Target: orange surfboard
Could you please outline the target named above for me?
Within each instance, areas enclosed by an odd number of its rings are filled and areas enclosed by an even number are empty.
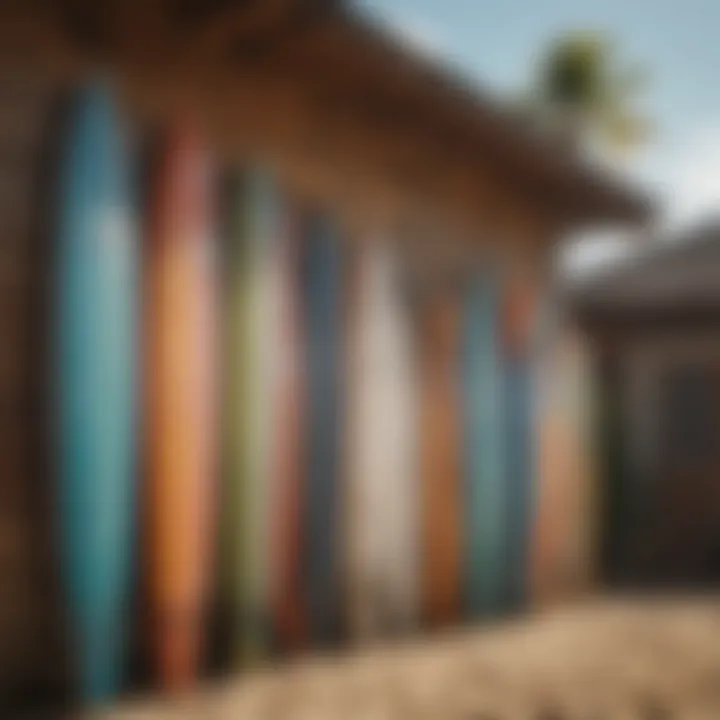
[[[568,599],[588,589],[591,579],[593,529],[592,525],[593,493],[592,460],[594,456],[591,440],[592,395],[589,352],[578,332],[569,327],[556,329],[549,341],[542,368],[541,387],[539,462],[539,502],[533,561],[533,589],[536,602],[545,603]]]
[[[155,179],[146,260],[147,435],[148,489],[147,523],[148,587],[152,612],[152,641],[158,673],[164,687],[175,691],[193,684],[200,661],[209,575],[215,478],[215,266],[210,219],[210,159],[204,147],[190,129],[179,128],[170,133]]]
[[[423,549],[425,592],[425,617],[431,627],[440,627],[451,624],[459,619],[461,590],[462,514],[461,420],[460,325],[459,304],[451,297],[438,295],[425,306],[421,322],[420,355],[421,388],[420,393],[420,422],[421,464],[424,516]]]

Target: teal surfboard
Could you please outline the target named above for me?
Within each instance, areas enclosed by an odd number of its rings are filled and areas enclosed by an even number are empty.
[[[95,86],[81,94],[71,119],[61,174],[59,219],[57,225],[54,318],[55,351],[57,508],[64,584],[66,590],[73,658],[77,660],[78,685],[85,701],[102,701],[113,696],[121,687],[125,640],[128,635],[127,614],[134,529],[136,469],[136,327],[138,252],[133,220],[128,168],[128,153],[110,90]]]
[[[474,618],[497,611],[502,605],[504,590],[504,538],[506,509],[503,378],[500,338],[500,309],[498,289],[495,280],[488,274],[475,276],[468,289],[465,316],[464,386],[465,436],[465,541],[464,602],[467,616]]]

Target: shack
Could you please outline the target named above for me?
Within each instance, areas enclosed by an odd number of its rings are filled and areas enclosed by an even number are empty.
[[[602,270],[580,284],[572,297],[577,318],[594,343],[598,359],[598,378],[604,394],[603,470],[600,481],[605,499],[603,577],[613,583],[636,588],[690,589],[716,586],[718,579],[719,521],[717,507],[718,432],[720,428],[717,403],[718,329],[718,285],[720,234],[716,220],[710,219],[674,236],[654,240],[620,266]]]
[[[323,201],[351,226],[379,226],[401,234],[432,260],[433,273],[490,255],[547,287],[552,249],[569,231],[609,223],[641,223],[650,209],[644,197],[542,137],[524,121],[507,112],[436,61],[417,53],[348,3],[337,0],[212,0],[120,0],[116,2],[11,0],[0,7],[0,329],[0,393],[2,428],[0,447],[0,696],[31,696],[57,683],[58,656],[54,649],[58,613],[51,524],[48,519],[47,388],[43,362],[49,344],[44,314],[52,217],[46,203],[52,190],[48,174],[56,107],[68,91],[101,74],[114,85],[139,134],[179,116],[194,118],[224,162],[262,162],[299,195]]]

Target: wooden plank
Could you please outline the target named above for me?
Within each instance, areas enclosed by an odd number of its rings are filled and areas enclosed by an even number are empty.
[[[44,457],[43,428],[46,419],[41,399],[44,382],[42,371],[42,292],[40,283],[47,254],[39,256],[36,251],[41,238],[38,231],[47,218],[38,195],[37,172],[42,165],[44,132],[53,95],[42,77],[26,66],[0,60],[0,125],[5,143],[14,147],[13,154],[0,153],[0,342],[4,350],[0,355],[0,467],[0,523],[1,531],[0,572],[4,580],[0,592],[0,694],[14,694],[25,688],[32,694],[44,676],[50,659],[57,661],[50,638],[57,592],[43,580],[51,574],[44,558],[50,556],[51,546],[45,533],[49,526],[43,514],[45,504],[42,466]]]
[[[246,0],[242,2],[229,3],[219,9],[209,11],[208,16],[199,20],[194,18],[192,33],[188,39],[191,55],[205,59],[225,56],[231,45],[240,41],[250,41],[253,36],[267,34],[297,6],[297,0]]]

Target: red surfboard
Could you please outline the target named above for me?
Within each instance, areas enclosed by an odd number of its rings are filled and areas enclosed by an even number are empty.
[[[214,251],[211,226],[210,157],[198,137],[188,128],[171,131],[154,181],[146,268],[147,430],[148,493],[147,530],[149,576],[148,583],[153,622],[153,644],[161,683],[168,689],[181,689],[193,684],[200,662],[211,556],[213,505],[215,493],[215,295],[216,289]]]
[[[277,444],[275,525],[273,532],[275,553],[273,563],[271,596],[276,637],[280,646],[287,650],[298,649],[305,644],[307,637],[306,615],[303,608],[302,527],[304,484],[304,453],[303,430],[304,393],[303,332],[301,324],[299,276],[301,221],[290,206],[285,216],[277,259],[279,264],[280,288],[280,325],[277,405],[275,409],[275,427]]]

